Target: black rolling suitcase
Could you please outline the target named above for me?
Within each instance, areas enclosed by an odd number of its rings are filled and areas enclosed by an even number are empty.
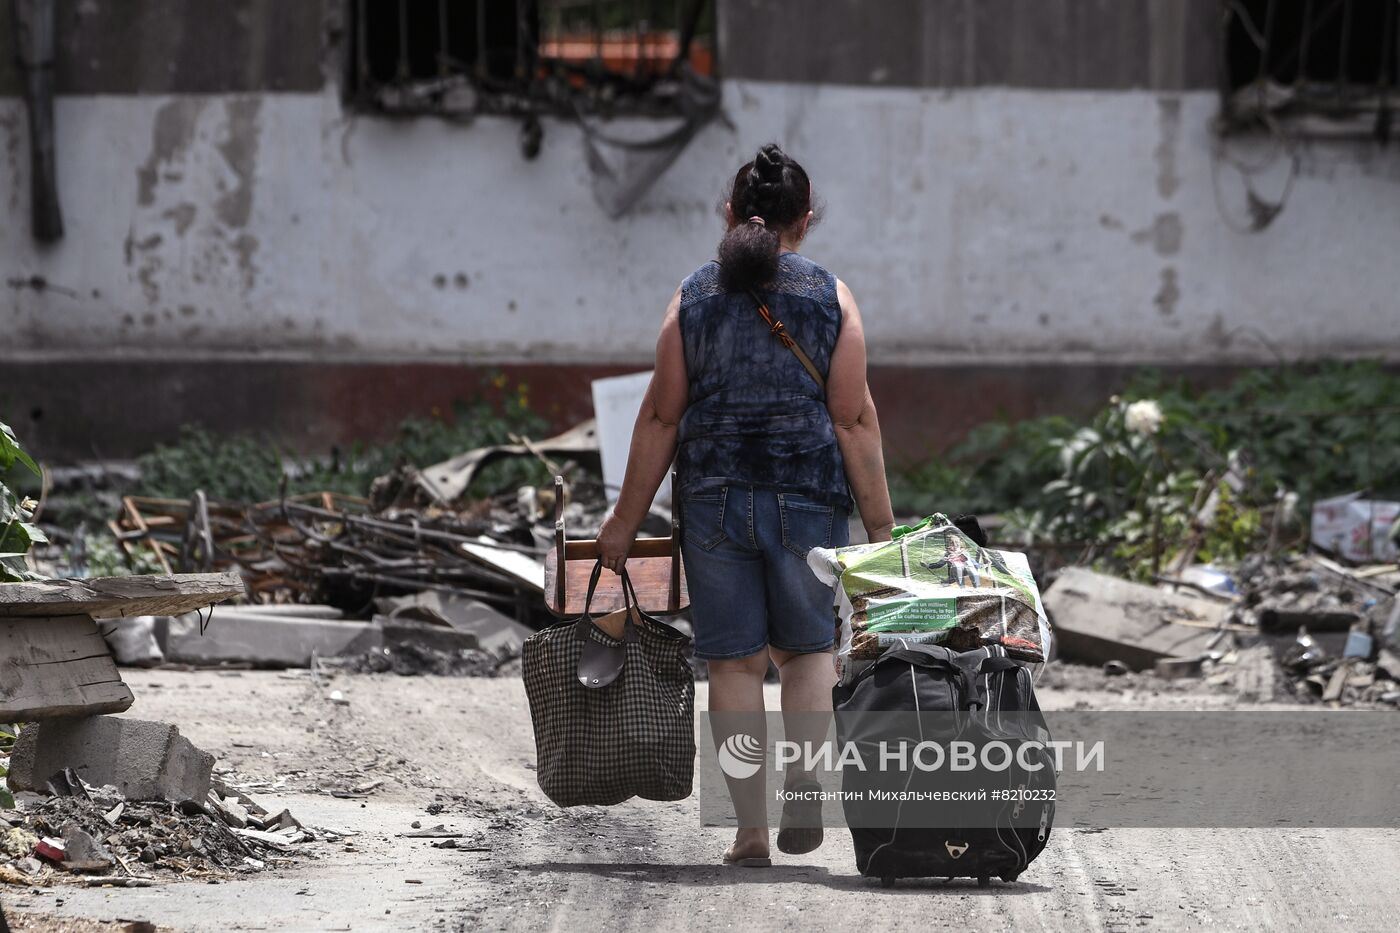
[[[853,837],[857,866],[862,875],[880,878],[887,887],[900,877],[973,877],[984,887],[994,877],[1013,882],[1044,849],[1053,823],[1055,776],[1051,752],[1027,745],[1023,763],[1041,765],[1038,770],[1021,768],[1018,762],[991,779],[1005,789],[1006,801],[934,810],[916,800],[886,806],[873,825],[870,804],[853,803],[852,791],[861,791],[867,800],[878,791],[909,793],[912,780],[922,789],[957,790],[979,780],[985,788],[986,775],[923,774],[911,769],[893,774],[877,769],[843,769],[844,806]],[[962,653],[935,645],[914,645],[890,650],[833,693],[839,744],[853,742],[869,756],[876,742],[889,739],[891,728],[903,731],[900,740],[949,743],[958,739],[1004,743],[1020,749],[1023,739],[1046,742],[1050,738],[1036,700],[1029,672],[996,645]]]

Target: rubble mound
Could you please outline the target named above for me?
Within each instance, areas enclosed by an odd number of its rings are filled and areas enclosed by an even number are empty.
[[[51,795],[17,794],[16,810],[0,812],[0,882],[32,886],[64,881],[121,886],[146,886],[160,880],[211,879],[261,871],[271,863],[287,863],[299,855],[313,855],[310,844],[341,839],[340,833],[305,827],[286,810],[273,815],[246,796],[216,781],[206,800],[180,802],[128,800],[112,786],[92,787],[70,773],[53,781]]]
[[[360,673],[392,673],[404,676],[428,675],[455,676],[494,677],[519,673],[516,654],[510,653],[499,654],[481,649],[439,649],[412,642],[406,642],[372,650],[358,655],[332,659],[320,662],[325,667]]]

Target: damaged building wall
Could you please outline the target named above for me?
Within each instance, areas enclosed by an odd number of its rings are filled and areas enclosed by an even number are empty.
[[[50,251],[34,247],[23,222],[0,230],[12,348],[59,356],[96,350],[128,356],[249,353],[319,359],[452,359],[621,363],[646,359],[654,343],[655,320],[678,280],[713,251],[719,230],[713,207],[733,166],[772,131],[808,165],[828,209],[806,250],[841,274],[864,300],[873,350],[887,363],[1145,361],[1189,363],[1267,361],[1272,353],[1242,330],[1261,329],[1284,355],[1368,353],[1388,319],[1399,282],[1391,254],[1400,165],[1382,150],[1361,159],[1333,144],[1305,152],[1303,174],[1280,221],[1257,236],[1235,233],[1222,219],[1212,184],[1211,95],[993,90],[961,94],[735,81],[728,86],[738,132],[708,127],[628,219],[610,223],[592,202],[578,134],[570,125],[548,124],[549,145],[536,162],[519,159],[513,122],[485,118],[466,128],[429,120],[402,123],[344,116],[332,94],[61,98],[58,103],[60,177],[73,217],[67,241]],[[22,111],[6,99],[0,119],[6,152],[25,151]],[[24,160],[17,157],[0,199],[21,218],[26,195]]]
[[[1400,361],[1392,314],[1400,273],[1393,259],[1400,158],[1373,142],[1298,144],[1298,174],[1281,216],[1257,234],[1235,229],[1248,207],[1234,157],[1263,158],[1272,141],[1217,141],[1210,3],[896,2],[901,13],[857,30],[850,3],[722,1],[719,12],[726,112],[734,125],[709,124],[627,218],[610,222],[593,200],[578,127],[547,118],[542,154],[522,160],[517,120],[389,119],[346,111],[336,84],[335,4],[294,15],[282,4],[234,3],[228,56],[208,47],[195,18],[146,0],[135,62],[113,40],[94,65],[63,64],[56,108],[58,172],[69,230],[61,244],[37,247],[27,229],[27,133],[21,99],[0,96],[0,202],[14,221],[0,228],[0,398],[37,421],[24,430],[41,450],[87,453],[122,396],[148,414],[135,434],[108,437],[107,452],[166,436],[182,421],[267,427],[307,444],[336,440],[471,390],[473,367],[548,366],[557,384],[648,365],[660,312],[679,279],[712,253],[720,232],[715,206],[734,167],[760,144],[776,138],[807,164],[828,210],[805,251],[850,282],[866,315],[877,396],[890,396],[895,443],[912,451],[1000,408],[1023,414],[1111,384],[1126,364],[1220,368],[1318,356],[1380,355]],[[933,371],[988,390],[961,412],[930,415],[917,396]],[[227,401],[211,413],[208,387],[285,400],[283,412]],[[1283,191],[1290,160],[1279,157],[1253,184],[1267,195]],[[39,420],[40,399],[72,397],[62,422]],[[86,3],[62,3],[59,29],[73,29]],[[187,64],[194,47],[213,63]]]

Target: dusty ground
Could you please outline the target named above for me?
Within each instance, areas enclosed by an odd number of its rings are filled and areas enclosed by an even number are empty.
[[[824,847],[806,857],[777,856],[772,870],[725,869],[716,863],[726,841],[723,831],[699,828],[695,800],[671,804],[635,802],[608,809],[557,810],[538,790],[533,769],[533,740],[521,681],[344,675],[316,690],[304,673],[126,671],[138,701],[128,715],[173,721],[196,743],[215,753],[233,780],[267,782],[250,793],[271,811],[285,806],[306,823],[360,830],[352,845],[320,848],[319,858],[218,884],[184,882],[143,889],[3,888],[6,910],[32,916],[148,921],[177,930],[551,930],[732,928],[742,930],[960,927],[966,929],[1126,930],[1156,928],[1393,930],[1400,903],[1400,832],[1343,830],[1055,830],[1050,846],[1018,883],[981,890],[975,884],[905,881],[890,891],[856,875],[848,839],[835,830]],[[1040,700],[1049,708],[1187,708],[1231,705],[1227,695],[1082,672],[1048,679]],[[428,840],[403,838],[414,820],[462,830],[471,849],[435,849]],[[329,794],[379,777],[385,781],[365,799],[341,799]],[[123,925],[66,928],[32,920],[17,929],[121,930]],[[330,689],[342,690],[350,705],[332,704]]]

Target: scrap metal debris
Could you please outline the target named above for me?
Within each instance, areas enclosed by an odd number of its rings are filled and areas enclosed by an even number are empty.
[[[188,501],[126,496],[112,530],[130,559],[142,557],[168,568],[237,568],[246,583],[252,606],[228,608],[221,624],[193,617],[152,620],[148,632],[112,632],[140,639],[141,645],[114,645],[120,656],[140,663],[245,664],[260,667],[305,666],[315,653],[353,671],[492,676],[516,670],[521,643],[539,626],[553,621],[542,598],[546,575],[543,557],[554,541],[557,514],[580,536],[595,536],[608,511],[595,423],[590,420],[543,442],[513,436],[514,443],[473,450],[423,470],[405,464],[376,479],[366,499],[330,493],[290,496],[250,505],[214,502],[198,492]],[[511,456],[537,459],[554,474],[570,476],[568,487],[528,485],[483,498],[468,498],[467,490],[483,465]],[[643,527],[644,534],[670,531],[671,516],[658,506]]]
[[[408,470],[405,477],[438,505],[447,506],[459,501],[478,472],[491,461],[510,456],[532,456],[544,461],[552,473],[561,471],[551,458],[568,460],[600,472],[601,466],[596,422],[591,418],[554,437],[537,442],[518,437],[516,444],[490,446],[468,451],[418,471]],[[396,499],[404,494],[403,488],[394,484],[392,478],[383,478],[376,484],[378,496],[392,494]]]
[[[520,436],[515,443],[477,449],[421,470],[407,464],[374,481],[368,499],[328,492],[290,496],[253,504],[216,502],[197,491],[189,501],[126,496],[111,529],[128,560],[148,559],[167,573],[176,569],[238,569],[246,581],[250,598],[257,603],[327,603],[353,614],[366,613],[375,598],[433,591],[485,601],[526,624],[542,621],[543,556],[553,537],[554,489],[528,486],[483,498],[466,498],[467,488],[483,466],[502,457],[531,457],[573,478],[565,511],[570,526],[587,535],[600,527],[608,507],[600,473],[595,423],[589,421],[539,443]]]

